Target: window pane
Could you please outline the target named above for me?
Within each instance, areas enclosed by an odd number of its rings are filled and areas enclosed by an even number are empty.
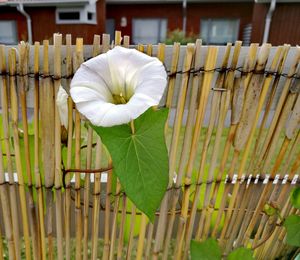
[[[115,20],[113,19],[106,19],[106,33],[110,34],[110,40],[113,41],[114,41],[115,25]]]
[[[201,20],[201,37],[204,41],[205,43],[210,44],[225,44],[228,42],[233,42],[237,40],[238,32],[239,21],[238,20],[228,19],[203,19],[205,20]]]
[[[78,12],[60,12],[59,15],[59,19],[62,20],[79,20],[80,18],[80,13]]]
[[[3,44],[17,44],[18,41],[17,38],[16,22],[14,21],[0,21],[0,43]]]
[[[133,19],[133,41],[135,44],[139,43],[143,44],[147,44],[150,43],[155,44],[161,41],[164,41],[166,37],[167,31],[167,20],[165,19]]]

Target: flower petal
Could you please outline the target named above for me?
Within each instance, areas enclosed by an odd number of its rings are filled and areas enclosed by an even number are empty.
[[[73,82],[71,86],[70,93],[75,103],[80,102],[90,101],[97,100],[101,100],[111,102],[113,102],[113,98],[111,94],[106,87],[102,87],[104,86],[93,82],[87,82],[80,81],[78,82]]]
[[[123,124],[127,123],[136,118],[146,111],[151,106],[158,105],[167,84],[167,75],[163,64],[156,58],[150,57],[136,50],[123,48],[118,46],[113,49],[90,60],[82,64],[75,74],[71,84],[71,88],[70,92],[78,110],[93,124],[99,126],[110,126]],[[114,99],[113,95],[121,96],[125,97],[125,100],[130,100],[125,104],[113,104]]]
[[[68,102],[67,104],[68,99],[68,95],[67,93],[61,85],[58,90],[57,95],[56,102],[60,118],[61,123],[67,130],[68,128]]]
[[[77,103],[77,108],[79,112],[86,116],[93,125],[100,126],[108,127],[127,123],[131,120],[130,117],[130,113],[123,107],[127,105],[116,105],[111,103],[100,101],[91,101],[87,102],[83,102]]]
[[[118,95],[121,93],[123,93],[127,100],[131,97],[136,87],[139,76],[139,71],[144,70],[149,73],[148,77],[154,76],[150,73],[154,71],[152,67],[157,67],[156,71],[161,70],[163,66],[161,62],[157,58],[151,57],[138,51],[134,49],[129,49],[117,46],[112,50],[107,53],[108,62],[110,69],[111,77],[113,86],[114,86],[112,90],[114,94]],[[148,70],[143,69],[145,68],[149,68]]]

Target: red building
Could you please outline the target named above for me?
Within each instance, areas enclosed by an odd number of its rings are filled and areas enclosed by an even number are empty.
[[[0,0],[0,42],[8,44],[14,44],[21,40],[27,40],[40,41],[51,38],[54,32],[71,33],[74,39],[78,37],[83,37],[86,43],[91,43],[94,34],[101,34],[106,31],[113,36],[114,30],[121,30],[123,34],[130,35],[133,43],[155,43],[164,41],[169,31],[185,28],[187,34],[193,33],[201,38],[208,44],[223,44],[229,41],[242,40],[246,44],[253,42],[261,43],[266,40],[274,45],[288,43],[295,45],[300,43],[300,17],[300,0],[217,0],[191,0],[187,1],[171,0],[150,1],[116,0],[92,0]]]

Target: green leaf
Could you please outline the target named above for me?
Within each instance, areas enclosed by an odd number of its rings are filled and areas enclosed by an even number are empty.
[[[191,259],[194,260],[220,260],[221,258],[221,251],[216,240],[209,238],[211,239],[208,239],[203,242],[198,242],[194,240],[191,241]]]
[[[284,225],[287,230],[287,234],[286,243],[292,246],[296,246],[299,247],[300,245],[300,216],[295,215],[291,215],[287,217],[284,223]]]
[[[295,258],[294,260],[300,260],[300,254],[298,254]]]
[[[252,250],[245,248],[241,247],[236,249],[229,254],[227,259],[230,260],[241,260],[239,259],[247,260],[251,260],[256,259],[253,257],[253,253]]]
[[[168,109],[163,109],[155,111],[151,108],[134,121],[134,134],[128,124],[110,127],[100,127],[92,126],[100,137],[110,153],[113,163],[113,173],[117,175],[124,190],[127,195],[136,206],[139,209],[147,215],[153,223],[155,213],[166,191],[169,179],[168,174],[168,153],[165,141],[164,132],[164,128],[168,113]]]
[[[272,216],[276,214],[277,210],[271,205],[267,203],[264,205],[264,211],[268,216]]]
[[[300,187],[293,189],[291,193],[291,202],[292,204],[295,208],[300,209]]]

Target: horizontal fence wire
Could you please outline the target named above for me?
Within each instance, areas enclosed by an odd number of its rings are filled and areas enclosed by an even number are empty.
[[[234,69],[229,67],[227,68],[218,67],[213,69],[206,69],[203,67],[201,67],[197,69],[192,69],[184,71],[182,70],[171,72],[170,70],[166,70],[167,74],[168,72],[168,77],[174,77],[178,75],[185,74],[190,74],[195,76],[204,73],[216,72],[221,73],[233,72],[237,72],[241,73],[241,76],[249,74],[249,73],[254,74],[263,74],[266,76],[270,76],[287,78],[294,79],[300,79],[300,75],[297,73],[290,75],[287,73],[280,73],[275,71],[263,70],[259,71],[254,69],[245,71],[244,72],[243,67],[238,67]],[[0,72],[0,76],[19,77],[26,77],[38,79],[39,78],[50,78],[54,80],[69,79],[73,78],[74,74],[58,76],[51,74],[36,73],[30,72],[25,74],[17,73],[12,74],[8,72]]]

